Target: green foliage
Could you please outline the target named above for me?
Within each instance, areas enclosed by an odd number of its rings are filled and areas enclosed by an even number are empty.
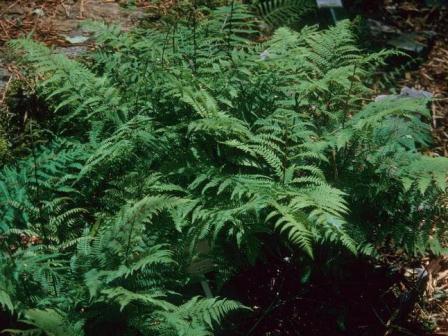
[[[136,30],[126,33],[117,28],[90,22],[99,47],[82,63],[68,59],[35,42],[24,39],[14,41],[9,45],[27,71],[37,75],[36,93],[48,102],[51,112],[51,139],[32,147],[29,154],[0,171],[0,223],[2,251],[0,263],[0,305],[19,314],[34,329],[9,333],[44,333],[48,335],[89,335],[105,331],[108,325],[119,326],[133,335],[210,335],[221,326],[224,316],[244,306],[234,301],[215,297],[200,298],[194,285],[208,277],[204,272],[215,271],[218,275],[259,258],[266,234],[311,259],[315,245],[331,245],[357,253],[373,254],[386,244],[410,253],[441,252],[445,229],[442,203],[448,160],[420,154],[430,141],[426,101],[408,98],[372,102],[366,81],[392,52],[383,51],[368,55],[358,48],[348,21],[321,32],[310,26],[299,32],[280,27],[266,43],[252,42],[258,35],[256,20],[248,6],[237,3],[218,8],[190,25],[181,22],[156,30]]]
[[[4,331],[14,335],[46,335],[51,336],[74,335],[82,335],[82,323],[71,324],[65,317],[56,311],[51,309],[40,310],[38,309],[29,309],[25,314],[26,322],[36,328],[28,330],[16,330],[10,329]]]
[[[224,316],[233,311],[241,308],[240,304],[234,301],[216,298],[204,299],[197,297],[193,297],[192,299],[180,306],[167,311],[160,313],[160,319],[168,325],[176,335],[211,335],[207,328],[213,329],[215,325],[220,325]],[[161,335],[165,335],[168,330],[164,330],[158,326],[154,328]]]
[[[258,15],[272,27],[286,26],[299,23],[300,19],[305,15],[316,9],[315,1],[309,0],[259,0],[253,3]]]
[[[4,132],[0,126],[0,160],[3,160],[7,156],[9,149],[8,143],[4,136]]]

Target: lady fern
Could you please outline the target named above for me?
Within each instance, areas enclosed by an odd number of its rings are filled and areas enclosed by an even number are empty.
[[[229,299],[198,297],[197,282],[207,280],[207,273],[225,274],[259,258],[267,234],[310,260],[316,245],[330,244],[353,252],[373,254],[386,243],[412,253],[441,252],[445,227],[434,220],[445,215],[439,202],[445,190],[447,159],[424,156],[421,152],[430,140],[425,101],[410,98],[372,102],[366,80],[391,52],[383,51],[368,55],[357,47],[355,37],[347,20],[325,31],[307,27],[299,32],[280,27],[269,40],[261,43],[253,42],[259,31],[249,7],[236,2],[229,6],[217,8],[190,26],[181,22],[165,28],[126,32],[103,24],[90,24],[99,45],[83,64],[66,58],[39,44],[22,38],[9,44],[25,70],[37,75],[36,92],[47,101],[54,120],[52,140],[1,171],[0,222],[2,250],[0,268],[0,305],[19,312],[29,324],[50,335],[90,335],[119,319],[120,327],[147,335],[208,335],[214,332],[228,313],[245,307]]]

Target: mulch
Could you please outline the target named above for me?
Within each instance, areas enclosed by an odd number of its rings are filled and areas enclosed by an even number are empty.
[[[81,22],[88,19],[99,20],[121,24],[125,28],[131,27],[141,16],[143,10],[152,6],[147,0],[142,0],[136,1],[136,6],[137,10],[126,10],[125,6],[121,5],[119,1],[109,0],[14,0],[0,1],[0,47],[9,40],[16,38],[20,36],[25,36],[31,33],[34,39],[44,42],[49,45],[64,46],[69,44],[63,35],[72,33],[77,31]]]
[[[158,5],[153,4],[148,0],[140,0],[134,1],[133,8],[127,8],[123,3],[128,1],[101,0],[0,0],[0,107],[5,101],[5,97],[9,86],[14,78],[20,78],[20,74],[14,64],[2,58],[2,53],[5,49],[5,44],[9,41],[16,38],[30,35],[35,39],[66,53],[71,56],[72,51],[83,50],[92,46],[89,41],[78,43],[71,42],[69,37],[77,37],[86,35],[80,26],[84,20],[98,20],[121,25],[124,29],[128,29],[135,25],[145,14],[148,10],[163,11],[165,5],[175,0],[168,0]]]

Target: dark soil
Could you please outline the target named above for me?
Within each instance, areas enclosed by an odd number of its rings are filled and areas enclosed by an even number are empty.
[[[295,259],[293,255],[288,259],[271,253],[269,258],[241,272],[227,283],[223,291],[223,295],[238,299],[244,304],[253,309],[252,313],[235,317],[232,324],[234,328],[226,331],[223,335],[284,336],[295,335],[310,336],[339,335],[362,336],[393,335],[428,335],[421,324],[413,320],[412,311],[419,298],[412,295],[415,283],[404,277],[401,269],[379,264],[374,264],[368,260],[327,250],[327,252],[316,255],[312,269],[302,265],[311,264]]]

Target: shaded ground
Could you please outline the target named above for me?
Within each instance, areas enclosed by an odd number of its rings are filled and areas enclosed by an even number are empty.
[[[266,259],[242,271],[227,283],[222,291],[224,296],[234,298],[253,309],[252,314],[241,314],[228,324],[228,330],[222,333],[223,336],[237,335],[246,336],[315,336],[387,336],[410,335],[416,336],[443,335],[431,331],[434,327],[429,320],[413,312],[421,310],[419,296],[423,291],[427,282],[416,273],[422,265],[417,260],[413,265],[395,256],[384,257],[382,262],[373,262],[363,258],[356,258],[339,250],[317,250],[312,264],[293,255],[286,249],[279,248],[279,243],[272,242],[270,250],[264,253]]]
[[[99,20],[116,23],[121,25],[125,28],[132,26],[143,14],[142,10],[138,9],[128,10],[115,1],[105,0],[31,0],[8,0],[0,2],[0,45],[10,39],[32,32],[35,39],[43,41],[49,44],[58,45],[67,45],[68,41],[66,36],[70,37],[83,35],[83,31],[79,29],[79,24],[84,20]]]
[[[10,76],[14,69],[2,59],[1,54],[2,47],[8,40],[29,34],[35,39],[57,47],[63,52],[71,56],[75,56],[84,51],[88,45],[88,36],[79,25],[85,20],[99,20],[119,24],[126,29],[136,24],[145,14],[144,9],[150,6],[146,0],[137,2],[138,7],[127,9],[117,1],[111,0],[39,0],[1,0],[0,5],[0,105],[4,98],[1,92],[4,92],[9,80]]]
[[[339,270],[326,270],[332,274],[325,274],[325,271],[314,273],[311,279],[305,279],[308,271],[280,259],[259,263],[254,267],[242,272],[227,285],[234,297],[253,308],[254,313],[238,321],[238,329],[224,335],[267,336],[292,336],[296,335],[311,336],[337,335],[364,336],[384,335],[386,331],[385,324],[389,318],[396,303],[397,299],[390,290],[394,285],[396,279],[383,268],[377,269],[365,262],[349,262],[345,265],[339,265]],[[321,270],[325,269],[327,265],[321,264]]]

